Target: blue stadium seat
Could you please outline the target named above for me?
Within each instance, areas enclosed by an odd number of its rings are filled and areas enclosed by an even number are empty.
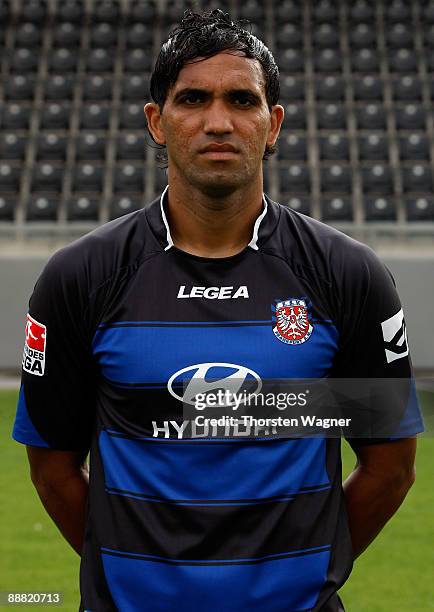
[[[291,73],[304,71],[304,56],[303,52],[299,49],[293,48],[287,48],[278,53],[277,59],[279,67],[282,71]]]
[[[321,203],[322,216],[322,220],[326,222],[341,221],[353,221],[353,215],[352,202],[349,196],[340,195],[338,196],[334,196],[324,197]]]
[[[329,75],[325,76],[318,76],[314,81],[316,97],[322,101],[342,101],[345,97],[345,84],[342,77],[333,75]]]
[[[428,164],[417,163],[412,165],[404,166],[401,168],[403,189],[406,192],[412,191],[417,192],[433,193],[433,176],[431,168]]]
[[[118,159],[129,159],[144,160],[146,155],[145,142],[143,134],[131,132],[123,132],[118,135],[116,154]]]
[[[366,129],[368,130],[377,129],[386,130],[386,112],[384,107],[382,104],[370,103],[362,106],[356,109],[356,118],[359,129]]]
[[[420,129],[422,130],[426,128],[426,112],[423,106],[419,104],[412,103],[406,105],[403,107],[395,107],[396,125],[398,129],[406,129],[411,130]]]
[[[394,99],[398,101],[406,101],[410,100],[415,101],[420,101],[422,98],[422,86],[420,78],[416,75],[406,75],[395,79],[394,79],[392,83]]]
[[[120,110],[119,123],[120,128],[125,129],[144,129],[145,123],[145,118],[143,108],[143,104],[132,103],[130,104],[124,104]]]
[[[143,207],[142,200],[142,196],[139,194],[131,194],[126,196],[125,195],[114,197],[110,205],[110,219],[114,219],[122,216],[131,212],[138,210]]]
[[[69,221],[97,221],[99,214],[99,198],[92,196],[94,195],[73,194],[67,204],[67,217]]]
[[[283,101],[288,100],[303,100],[305,97],[305,85],[303,77],[298,77],[291,75],[282,75],[280,78],[280,96]]]
[[[417,221],[434,221],[434,198],[430,193],[429,195],[417,196],[409,196],[405,199],[405,203],[407,216],[407,220],[412,222]]]
[[[285,129],[296,129],[300,130],[305,129],[306,125],[306,109],[304,103],[297,104],[292,102],[285,106]]]
[[[82,163],[78,163],[75,168],[74,175],[73,188],[75,192],[79,192],[83,191],[88,192],[101,192],[103,189],[103,185],[104,165],[97,163],[91,163],[87,161]]]
[[[56,221],[58,212],[59,203],[59,199],[56,194],[49,193],[45,194],[32,194],[27,204],[26,217],[27,221]]]
[[[364,202],[365,206],[365,217],[368,222],[384,221],[396,221],[397,213],[396,204],[394,198],[378,196],[376,197],[372,197],[366,198]]]
[[[121,92],[122,99],[126,101],[134,101],[139,100],[142,102],[149,98],[149,76],[141,74],[131,74],[123,77]]]
[[[326,104],[326,105],[317,105],[317,124],[320,129],[326,129],[330,130],[341,129],[345,129],[347,124],[346,109],[343,104]]]
[[[112,96],[112,81],[109,76],[101,75],[90,75],[86,77],[83,83],[83,99],[87,101],[109,100]]]
[[[128,72],[149,72],[152,66],[152,56],[148,51],[144,49],[137,48],[129,51],[124,54],[124,70]]]
[[[114,192],[134,192],[139,193],[143,191],[144,187],[144,169],[142,165],[136,165],[132,163],[121,163],[117,165],[115,172],[114,185]]]
[[[109,125],[110,111],[110,107],[92,103],[94,104],[83,105],[80,110],[80,122],[81,128],[88,129],[107,129]]]

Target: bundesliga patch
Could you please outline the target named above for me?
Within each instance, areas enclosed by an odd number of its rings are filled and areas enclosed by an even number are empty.
[[[45,359],[46,339],[47,335],[46,326],[38,322],[29,315],[27,315],[26,330],[26,337],[23,354],[22,365],[24,371],[41,377],[44,373],[45,365]]]
[[[301,299],[290,298],[283,301],[277,301],[275,308],[275,324],[273,331],[277,339],[284,343],[292,345],[298,345],[307,341],[313,333],[313,327],[309,319],[308,309],[305,301]]]

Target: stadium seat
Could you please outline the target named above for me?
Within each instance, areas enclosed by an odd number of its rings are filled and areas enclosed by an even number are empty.
[[[434,25],[427,25],[424,31],[424,41],[427,46],[433,48],[434,46]]]
[[[321,175],[321,190],[325,192],[344,193],[350,193],[352,188],[352,179],[350,165],[332,164],[332,165],[322,166],[320,171]]]
[[[293,73],[296,72],[304,72],[304,55],[300,49],[292,48],[288,48],[281,51],[278,55],[277,59],[279,67],[283,72]]]
[[[370,222],[383,221],[396,221],[397,214],[396,205],[394,199],[389,197],[389,198],[379,196],[379,197],[366,198],[364,202],[365,206],[365,219]]]
[[[282,75],[280,79],[280,96],[283,101],[288,100],[303,100],[305,97],[305,85],[303,77],[296,77],[292,75]]]
[[[98,104],[90,104],[86,105],[83,105],[80,110],[80,124],[82,129],[107,129],[109,125],[110,109],[109,107]]]
[[[8,195],[0,195],[0,221],[14,221],[14,215],[15,205],[17,198],[13,196]]]
[[[135,23],[129,27],[126,31],[126,46],[133,48],[143,48],[152,46],[153,38],[153,28],[145,23]]]
[[[116,155],[118,159],[129,159],[144,160],[146,155],[145,142],[144,136],[140,133],[139,134],[132,132],[125,132],[118,135]]]
[[[27,0],[22,4],[21,13],[21,19],[25,22],[30,22],[36,24],[42,24],[46,18],[47,12],[47,7],[45,2],[41,0]]]
[[[250,21],[256,22],[264,19],[264,8],[262,4],[256,0],[247,0],[240,4],[240,17],[243,19],[247,19]]]
[[[347,137],[338,133],[334,133],[320,138],[319,144],[320,152],[320,157],[325,160],[349,160],[349,142]]]
[[[44,133],[40,132],[38,135],[37,143],[36,158],[39,160],[66,160],[67,144],[67,135],[60,135],[53,132]]]
[[[353,212],[351,198],[347,196],[340,195],[338,196],[324,197],[321,203],[322,220],[326,222],[341,221],[353,221]]]
[[[80,44],[81,35],[81,31],[79,27],[75,24],[70,22],[65,22],[59,24],[53,28],[52,33],[52,43],[54,47],[67,48],[78,48]]]
[[[21,166],[18,166],[11,163],[2,161],[0,164],[0,192],[18,192],[20,188]]]
[[[76,154],[78,160],[104,160],[105,152],[106,138],[101,134],[90,132],[81,132],[78,136],[76,146]]]
[[[109,100],[112,96],[112,82],[110,77],[101,75],[88,75],[83,82],[83,99],[88,101]]]
[[[330,75],[325,76],[321,76],[315,79],[315,93],[317,98],[322,101],[342,101],[345,97],[345,84],[341,76]]]
[[[77,53],[73,50],[63,47],[61,48],[52,50],[49,56],[49,67],[52,72],[65,73],[63,72],[75,71],[77,66],[78,57]]]
[[[22,129],[20,130],[28,129],[30,121],[31,111],[31,107],[23,104],[10,103],[5,105],[4,104],[2,123],[4,129]]]
[[[406,212],[408,221],[434,221],[434,197],[431,195],[417,196],[410,196],[405,199]]]
[[[337,72],[341,70],[342,66],[342,58],[341,53],[339,50],[332,48],[325,48],[327,49],[322,49],[314,53],[314,66],[316,71],[321,72]]]
[[[0,132],[0,159],[11,160],[23,160],[25,157],[27,141],[26,137],[17,135],[15,132]]]
[[[101,192],[103,189],[103,173],[104,165],[86,162],[85,162],[77,164],[74,173],[73,189],[77,192],[85,191],[90,192]]]
[[[296,196],[291,195],[293,194],[282,194],[280,201],[281,203],[298,212],[306,215],[310,215],[311,209],[311,202],[310,197]]]
[[[353,70],[360,72],[375,72],[379,70],[379,55],[375,49],[367,48],[362,48],[354,51],[351,55],[351,59]]]
[[[48,100],[72,100],[74,92],[75,81],[72,76],[52,75],[45,80],[45,86],[44,97]]]
[[[58,195],[49,193],[51,194],[32,194],[27,204],[26,217],[27,221],[56,221],[58,212],[59,202]]]
[[[110,205],[110,219],[114,219],[122,216],[131,212],[138,210],[142,207],[142,198],[140,194],[134,194],[136,195],[120,196],[114,197]]]
[[[356,0],[352,5],[350,11],[350,20],[354,23],[361,23],[359,22],[368,23],[373,23],[375,19],[375,14],[374,10],[373,5],[366,0]]]
[[[345,129],[347,120],[346,117],[346,109],[344,105],[340,104],[329,104],[325,105],[317,105],[317,124],[320,129],[327,129],[331,130],[340,129]]]
[[[396,78],[392,83],[394,98],[398,101],[408,101],[406,100],[418,101],[422,99],[422,86],[420,78],[415,75],[407,75]]]
[[[56,165],[45,161],[34,165],[33,167],[32,180],[32,190],[36,192],[40,191],[59,192],[62,190],[63,173],[64,165]]]
[[[19,74],[15,75],[11,75],[6,79],[4,81],[4,86],[5,98],[9,100],[31,100],[34,96],[36,79],[34,75],[30,74]]]
[[[74,194],[69,200],[67,204],[67,217],[69,221],[97,221],[99,214],[99,199],[94,197],[81,194]]]
[[[13,53],[11,60],[11,71],[19,73],[35,72],[38,67],[38,54],[33,49],[29,48],[16,48]]]
[[[50,103],[41,109],[40,122],[40,126],[44,129],[68,129],[70,118],[70,104],[61,102],[63,103]]]
[[[407,47],[411,48],[413,45],[413,29],[408,25],[404,23],[397,23],[392,26],[386,29],[386,38],[387,42],[390,47],[402,48]]]
[[[16,28],[15,37],[15,45],[19,47],[31,48],[39,46],[41,43],[41,37],[42,33],[40,28],[34,23],[22,23]]]
[[[350,42],[352,47],[359,48],[371,48],[375,47],[376,43],[376,31],[371,24],[363,23],[356,23],[349,31],[349,36]]]
[[[303,164],[291,163],[292,164],[279,169],[280,187],[281,192],[300,193],[305,193],[310,191],[311,187],[311,182],[309,168],[307,165]]]
[[[429,160],[430,154],[430,147],[428,139],[425,133],[414,132],[408,135],[402,136],[399,139],[400,156],[402,160]]]
[[[313,3],[312,7],[313,9],[313,17],[315,21],[320,22],[336,22],[338,18],[338,7],[336,6],[336,2],[332,2],[331,0],[320,0],[317,2]]]
[[[288,22],[299,22],[301,18],[301,6],[298,0],[284,0],[275,5],[275,18],[277,23]]]
[[[408,104],[403,107],[396,107],[395,109],[396,125],[398,129],[406,129],[411,130],[420,129],[422,130],[426,128],[426,112],[422,105],[411,103],[413,104]]]
[[[299,104],[291,103],[285,106],[285,129],[305,129],[306,125],[306,109],[304,104]]]
[[[426,3],[425,7],[423,9],[423,19],[425,23],[433,24],[434,22],[434,1],[430,0],[430,1]]]
[[[406,23],[411,22],[411,7],[408,2],[404,2],[403,0],[392,0],[388,6],[386,4],[385,18],[386,16],[387,21],[393,23],[393,22]]]
[[[7,23],[11,13],[9,0],[2,0],[4,1],[0,3],[0,23],[5,24]]]
[[[393,193],[393,179],[391,170],[388,165],[378,163],[372,166],[364,166],[361,168],[361,172],[363,187],[363,192],[368,193],[389,194]]]
[[[279,137],[278,144],[278,156],[280,159],[297,160],[307,160],[307,148],[306,137],[292,133],[282,132]]]
[[[118,22],[121,16],[120,3],[115,0],[96,0],[92,16],[95,22],[105,22],[109,23],[114,24]]]
[[[90,32],[90,45],[93,47],[106,49],[115,46],[117,42],[118,31],[112,24],[108,23],[99,23],[94,25]]]
[[[86,69],[91,72],[107,72],[112,71],[114,63],[114,57],[112,51],[104,48],[97,48],[90,50],[87,54],[87,58]]]
[[[371,75],[363,75],[360,77],[359,75],[353,79],[354,96],[356,100],[367,101],[379,101],[383,99],[383,82],[380,77]]]
[[[380,104],[370,103],[356,108],[356,118],[359,129],[369,129],[367,130],[377,129],[386,130],[386,112],[384,106]]]
[[[150,70],[152,66],[152,56],[148,51],[144,49],[137,48],[129,51],[125,53],[124,58],[124,70],[128,72],[146,72]]]
[[[280,49],[284,49],[289,45],[293,48],[299,48],[303,46],[303,33],[300,29],[299,25],[294,23],[287,23],[281,25],[281,27],[276,30],[275,35],[277,47]]]
[[[142,102],[149,97],[149,79],[148,75],[136,74],[124,76],[121,87],[121,95],[123,100],[132,101],[140,100]]]
[[[359,138],[359,158],[362,160],[388,160],[389,156],[389,148],[387,135],[380,133],[369,133],[371,134],[364,135]]]
[[[114,185],[115,192],[134,192],[138,193],[143,191],[144,187],[144,169],[142,165],[135,165],[131,163],[121,163],[117,165],[115,172]]]
[[[389,52],[389,67],[390,71],[394,72],[409,73],[417,71],[417,57],[415,51],[405,48],[399,48],[401,49],[394,50],[394,49]]]
[[[143,108],[143,104],[132,103],[123,105],[120,111],[119,122],[120,128],[125,129],[144,129],[145,125],[145,118]]]
[[[154,0],[132,0],[130,7],[128,18],[130,22],[133,22],[149,24],[153,24],[154,20],[156,16],[156,8]]]
[[[433,175],[430,166],[426,164],[417,163],[409,166],[405,166],[401,168],[402,176],[403,191],[407,192],[409,191],[431,193],[433,192]]]
[[[57,6],[57,19],[61,22],[69,22],[78,24],[83,20],[85,13],[84,5],[83,4],[83,0],[62,0]]]
[[[314,45],[320,48],[328,48],[339,47],[339,31],[334,24],[330,23],[323,23],[314,29],[312,33],[312,37]]]

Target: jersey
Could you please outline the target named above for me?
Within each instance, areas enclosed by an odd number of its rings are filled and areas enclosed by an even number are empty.
[[[291,437],[267,435],[213,436],[211,431],[198,430],[183,436],[183,401],[191,381],[250,377],[254,379],[320,379],[331,376],[411,379],[412,373],[402,309],[391,274],[368,247],[330,227],[263,196],[263,210],[255,223],[251,241],[239,254],[218,258],[199,257],[174,246],[166,215],[168,190],[144,208],[108,223],[58,251],[45,266],[30,300],[21,386],[13,437],[23,444],[90,453],[90,477],[85,536],[80,568],[81,612],[197,610],[247,612],[343,611],[337,592],[351,572],[353,556],[342,488],[340,439],[323,436]],[[401,436],[416,435],[423,427],[415,394],[410,392]],[[361,440],[353,444],[374,443],[379,440]]]

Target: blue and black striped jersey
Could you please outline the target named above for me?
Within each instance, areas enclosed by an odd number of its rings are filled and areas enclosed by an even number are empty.
[[[90,451],[90,478],[86,531],[81,563],[81,612],[186,611],[287,612],[344,610],[336,592],[351,573],[352,551],[343,495],[339,438],[274,436],[266,429],[259,436],[240,429],[237,435],[213,435],[211,430],[184,428],[184,399],[199,374],[203,384],[250,375],[257,379],[392,378],[412,380],[405,325],[393,278],[370,248],[319,222],[284,207],[264,195],[262,213],[256,222],[250,244],[238,254],[222,258],[204,258],[182,251],[173,244],[165,213],[167,190],[145,208],[104,225],[56,253],[47,264],[31,296],[21,389],[13,435],[21,443],[61,450]],[[412,385],[402,435],[414,435],[424,429]],[[378,441],[352,440],[353,446]]]

